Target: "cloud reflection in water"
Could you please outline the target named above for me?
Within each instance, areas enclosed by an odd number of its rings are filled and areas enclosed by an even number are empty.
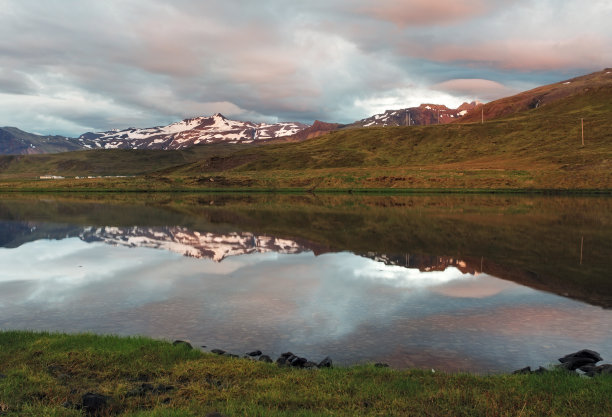
[[[499,370],[522,365],[548,363],[569,349],[586,347],[570,335],[580,330],[577,322],[564,322],[553,319],[580,315],[598,333],[610,335],[612,328],[611,312],[524,287],[483,274],[476,276],[451,267],[443,271],[426,272],[382,263],[346,252],[315,256],[311,251],[298,254],[259,253],[228,258],[219,263],[208,259],[194,259],[163,250],[114,246],[72,238],[56,241],[38,240],[13,249],[0,248],[0,287],[1,327],[147,335],[164,338],[183,338],[240,352],[257,347],[273,355],[288,349],[313,358],[329,354],[341,362],[384,360],[400,366],[442,366],[448,369]],[[589,347],[602,350],[611,345],[611,337],[595,334]],[[564,325],[561,331],[548,332],[541,330],[545,322],[554,326]]]

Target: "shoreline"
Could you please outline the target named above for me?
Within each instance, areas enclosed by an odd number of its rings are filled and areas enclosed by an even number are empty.
[[[438,416],[455,415],[569,415],[580,416],[609,415],[612,410],[612,374],[583,379],[573,372],[557,369],[549,371],[494,375],[453,374],[412,369],[400,370],[379,366],[324,367],[311,370],[200,352],[180,342],[174,344],[142,337],[127,337],[18,331],[0,331],[0,413],[9,416],[34,415],[55,415],[78,416],[85,412],[90,415],[199,416],[216,412],[223,416],[305,416],[333,415],[337,416],[418,415]]]
[[[441,188],[437,189],[421,188],[321,188],[314,189],[296,188],[167,188],[161,189],[139,188],[81,188],[77,187],[55,188],[38,188],[34,187],[16,188],[2,188],[4,183],[0,182],[0,193],[47,193],[51,194],[62,193],[73,194],[96,193],[136,193],[151,194],[155,193],[164,194],[186,194],[190,193],[199,194],[310,194],[382,195],[438,195],[443,194],[460,195],[464,194],[477,195],[487,195],[491,194],[504,195],[553,195],[608,196],[612,195],[612,189],[565,189],[545,188],[539,189],[519,188],[515,189],[459,188]]]

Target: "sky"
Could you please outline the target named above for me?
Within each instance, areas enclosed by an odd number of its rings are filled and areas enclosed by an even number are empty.
[[[164,125],[189,117],[219,113],[234,119],[265,122],[292,121],[311,123],[315,120],[348,123],[391,109],[399,109],[426,103],[445,104],[452,108],[466,101],[478,100],[486,102],[538,86],[612,67],[612,3],[608,0],[365,0],[171,0],[0,0],[0,126],[15,126],[32,133],[77,136],[85,132]]]

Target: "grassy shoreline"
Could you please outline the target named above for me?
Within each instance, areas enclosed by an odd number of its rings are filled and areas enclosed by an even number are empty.
[[[269,364],[208,354],[182,346],[140,337],[99,336],[88,334],[72,335],[40,332],[0,331],[0,414],[10,416],[76,416],[85,414],[75,407],[87,391],[102,394],[108,398],[104,415],[143,416],[201,416],[215,410],[227,416],[402,416],[407,415],[448,416],[600,416],[612,414],[612,377],[608,375],[589,379],[581,378],[572,373],[559,371],[527,375],[484,375],[434,373],[418,370],[397,370],[367,366],[344,367],[316,370],[291,369]]]
[[[383,187],[365,188],[353,188],[349,187],[329,188],[277,187],[202,187],[160,186],[151,182],[147,187],[141,184],[134,186],[109,183],[106,188],[97,184],[92,187],[71,184],[70,186],[58,187],[37,184],[25,186],[21,184],[11,187],[9,183],[0,181],[0,192],[5,193],[193,193],[226,194],[230,193],[243,194],[253,193],[302,194],[364,194],[387,195],[422,194],[498,194],[553,195],[612,195],[612,188],[476,188],[387,188]]]

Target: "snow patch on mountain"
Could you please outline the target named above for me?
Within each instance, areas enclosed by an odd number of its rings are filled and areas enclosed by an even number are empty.
[[[95,133],[89,132],[80,136],[79,140],[93,148],[114,149],[183,149],[201,143],[253,143],[254,141],[272,139],[293,135],[310,126],[296,122],[287,122],[271,124],[237,121],[228,119],[218,112],[212,116],[186,119],[169,125],[149,128],[132,128]]]

